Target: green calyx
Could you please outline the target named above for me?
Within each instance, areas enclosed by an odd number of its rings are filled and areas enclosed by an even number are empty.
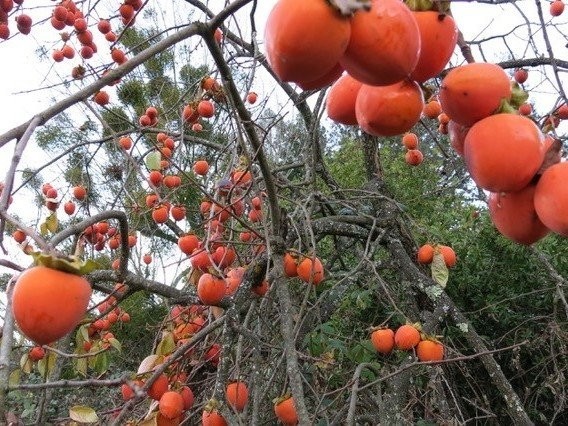
[[[443,1],[421,0],[405,0],[404,2],[410,10],[418,12],[419,11],[435,11],[441,14],[446,14],[450,12],[450,1]]]
[[[78,275],[85,275],[99,268],[98,263],[91,259],[84,261],[76,256],[67,256],[50,254],[43,252],[32,252],[30,254],[33,258],[36,265],[43,266],[53,269]]]

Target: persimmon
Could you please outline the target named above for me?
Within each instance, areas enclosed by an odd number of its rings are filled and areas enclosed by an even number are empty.
[[[568,177],[568,162],[561,162],[553,165],[545,170],[537,184],[534,196],[534,203],[537,214],[542,223],[555,233],[564,236],[568,236],[568,189],[566,185]]]
[[[405,80],[392,85],[376,87],[363,84],[360,89],[357,98],[355,107],[357,120],[363,131],[375,136],[392,136],[402,134],[410,130],[419,120],[424,106],[422,91],[416,82]]]
[[[168,419],[174,419],[178,417],[183,413],[184,409],[184,401],[182,396],[180,393],[173,391],[166,391],[161,397],[159,401],[159,411],[162,415]]]
[[[228,424],[222,416],[217,410],[213,410],[209,411],[205,409],[202,414],[202,426],[227,426]]]
[[[56,62],[62,62],[65,58],[65,57],[62,51],[60,50],[54,50],[52,53],[52,59]]]
[[[221,352],[221,347],[219,344],[215,343],[210,346],[210,347],[207,351],[204,356],[205,360],[209,362],[215,366],[219,364]]]
[[[313,285],[317,285],[323,280],[324,276],[324,270],[323,265],[318,257],[306,257],[298,263],[297,268],[297,274],[299,278],[308,283],[312,283]]]
[[[293,277],[298,276],[297,265],[297,260],[293,255],[288,252],[287,251],[284,255],[284,272],[287,277]]]
[[[448,134],[452,148],[455,150],[458,155],[463,156],[464,152],[464,148],[465,138],[470,128],[466,126],[460,124],[452,120],[450,120],[447,125]]]
[[[425,244],[421,246],[420,246],[417,253],[417,259],[418,263],[425,264],[429,264],[432,262],[434,254],[434,247],[430,244]]]
[[[200,116],[205,118],[209,118],[214,116],[215,112],[215,108],[212,102],[208,100],[204,100],[200,101],[197,107],[197,111]]]
[[[197,286],[197,294],[201,302],[206,305],[217,305],[222,300],[226,293],[226,284],[225,280],[208,273],[204,273],[199,279]]]
[[[407,132],[402,137],[402,142],[405,148],[409,150],[416,149],[417,149],[418,145],[418,138],[416,134],[415,133]]]
[[[68,11],[64,6],[59,5],[54,8],[52,16],[56,19],[60,21],[65,21],[67,17]]]
[[[455,252],[450,246],[442,245],[438,245],[437,248],[442,255],[445,263],[448,268],[455,266],[457,262],[457,257]]]
[[[84,59],[88,59],[92,58],[94,54],[94,50],[89,46],[82,46],[81,50],[80,51],[80,56]]]
[[[383,328],[375,330],[371,334],[371,342],[373,346],[379,353],[384,354],[389,354],[392,350],[394,346],[394,331],[389,328]]]
[[[401,350],[409,350],[415,347],[421,341],[420,333],[414,326],[409,324],[406,324],[399,327],[396,331],[394,335],[395,346]]]
[[[120,147],[125,150],[129,150],[132,147],[133,143],[132,139],[129,137],[121,137],[118,142]]]
[[[226,294],[231,295],[235,293],[242,282],[245,271],[245,267],[236,267],[238,268],[233,268],[229,270],[226,274]]]
[[[64,210],[66,214],[71,215],[75,212],[75,203],[74,203],[71,201],[67,201],[64,205]]]
[[[150,387],[146,390],[149,397],[157,401],[159,401],[163,395],[167,392],[169,384],[168,377],[163,373],[157,377]]]
[[[269,283],[267,280],[263,280],[260,285],[256,286],[252,285],[251,289],[254,293],[262,297],[263,296],[267,293],[270,287]]]
[[[551,16],[555,17],[559,16],[563,13],[565,6],[564,2],[561,0],[554,0],[550,5],[549,11]]]
[[[200,245],[200,240],[194,234],[190,233],[189,234],[185,234],[179,237],[177,242],[178,246],[183,253],[189,255],[193,253]]]
[[[5,40],[9,38],[10,36],[10,30],[8,25],[4,23],[0,23],[0,38]]]
[[[252,104],[256,103],[258,96],[256,92],[255,92],[252,91],[247,94],[246,99],[247,102],[252,105]]]
[[[345,74],[338,79],[331,87],[328,94],[326,102],[326,106],[328,117],[335,122],[347,125],[357,125],[357,120],[355,112],[355,104],[359,90],[362,84],[348,74]]]
[[[229,405],[239,412],[243,411],[246,406],[248,402],[249,394],[248,388],[245,382],[239,381],[235,381],[228,384],[226,388],[226,398]]]
[[[16,229],[12,234],[12,238],[18,243],[22,243],[26,240],[27,236],[21,229]]]
[[[423,111],[423,115],[426,117],[431,119],[435,119],[442,113],[442,109],[440,104],[439,101],[435,100],[429,100],[424,106]]]
[[[490,193],[488,200],[488,206],[491,219],[493,223],[499,232],[506,237],[520,244],[526,245],[530,245],[546,236],[550,231],[541,221],[536,212],[534,204],[535,185],[531,184],[519,191],[504,193]]]
[[[563,120],[567,120],[568,118],[568,104],[564,103],[563,103],[556,109],[555,114],[559,119]]]
[[[194,164],[192,168],[195,174],[202,176],[206,175],[209,169],[209,165],[207,161],[205,160],[199,160],[194,163]]]
[[[303,82],[313,81],[327,74],[336,66],[348,45],[351,32],[350,20],[342,15],[325,1],[283,0],[279,0],[272,9],[267,20],[265,30],[265,44],[268,62],[276,74],[282,81]]]
[[[275,403],[274,408],[274,412],[276,416],[280,421],[286,425],[294,425],[298,423],[298,417],[293,397],[289,397]]]
[[[93,98],[93,101],[99,105],[102,106],[109,104],[110,98],[109,94],[105,91],[101,90],[96,93]]]
[[[428,361],[441,361],[444,356],[444,346],[439,342],[434,340],[426,339],[419,342],[416,348],[416,353],[419,360],[423,362]]]
[[[443,111],[453,120],[465,126],[471,126],[478,121],[493,114],[498,110],[503,100],[510,100],[512,93],[510,79],[506,72],[498,65],[490,63],[479,62],[469,63],[452,69],[445,77],[442,82],[439,94],[439,98]]]
[[[194,395],[190,387],[186,386],[183,386],[180,390],[180,395],[182,396],[184,405],[184,410],[188,410],[192,408],[194,401]]]
[[[405,161],[408,165],[415,166],[420,165],[423,161],[423,155],[421,151],[417,149],[409,149],[405,154]]]
[[[235,185],[246,186],[252,181],[252,175],[250,171],[248,170],[237,170],[233,172],[231,176],[231,180]]]
[[[528,78],[528,71],[523,68],[519,68],[514,71],[513,77],[516,82],[520,84],[523,84]]]
[[[170,211],[171,216],[175,221],[179,221],[185,218],[186,216],[186,208],[182,205],[176,205],[172,207]]]
[[[40,360],[44,358],[46,354],[45,350],[40,346],[35,346],[30,350],[28,355],[31,360],[35,362]]]
[[[452,16],[435,11],[415,11],[413,14],[419,29],[421,42],[420,52],[418,62],[414,70],[409,77],[413,80],[422,83],[438,75],[444,69],[452,55],[456,46],[458,35],[458,29]]]
[[[121,49],[115,48],[111,50],[111,57],[116,64],[120,65],[127,61],[126,55],[125,54]]]
[[[167,222],[169,214],[169,210],[167,205],[165,204],[157,204],[153,209],[152,214],[152,218],[156,223],[161,224]]]
[[[327,86],[333,83],[340,78],[344,71],[343,67],[339,63],[328,72],[321,77],[314,80],[306,81],[297,81],[298,86],[305,90],[318,90]]]
[[[101,34],[106,34],[110,32],[111,30],[111,25],[109,21],[104,19],[101,19],[97,24],[97,28],[100,33],[101,31]]]
[[[505,192],[522,190],[531,181],[543,162],[544,154],[543,135],[534,122],[526,117],[515,114],[496,114],[479,121],[470,128],[465,138],[464,149],[464,160],[473,180],[482,188],[492,192]]]
[[[42,266],[34,266],[21,273],[16,282],[12,297],[12,309],[15,320],[23,334],[36,343],[40,345],[52,343],[72,331],[85,314],[91,294],[91,287],[86,279],[82,276]]]
[[[135,394],[134,390],[127,384],[125,383],[121,385],[121,394],[124,401],[127,401],[133,398],[134,398]],[[142,386],[141,382],[140,384],[139,382],[140,386]]]
[[[415,68],[418,62],[421,45],[419,29],[413,14],[403,2],[396,0],[372,0],[370,11],[359,10],[354,13],[351,19],[351,35],[348,46],[340,62],[343,67],[351,76],[365,84],[385,86],[393,84],[407,78]]]

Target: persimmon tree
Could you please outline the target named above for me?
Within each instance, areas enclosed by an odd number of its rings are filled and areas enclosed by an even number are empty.
[[[0,366],[0,415],[7,423],[194,424],[424,424],[482,422],[523,424],[567,422],[565,385],[568,306],[565,295],[568,195],[562,184],[566,170],[562,149],[568,104],[563,83],[568,64],[562,57],[567,27],[562,2],[482,2],[303,0],[208,2],[78,1],[42,2],[0,1],[0,49],[9,49],[38,33],[37,67],[44,70],[49,87],[28,87],[28,91],[55,100],[40,113],[14,123],[0,138],[6,164],[0,200],[0,218],[4,297]],[[489,16],[501,23],[468,29],[472,20]]]

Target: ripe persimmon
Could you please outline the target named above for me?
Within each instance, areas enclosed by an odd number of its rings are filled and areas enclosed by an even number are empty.
[[[326,102],[326,106],[328,117],[335,122],[347,125],[357,125],[357,120],[355,112],[355,104],[359,90],[362,84],[362,83],[352,77],[348,74],[345,74],[338,79],[331,87],[328,94]]]
[[[415,166],[420,165],[423,161],[423,155],[421,151],[417,149],[409,149],[405,154],[405,161],[408,165]]]
[[[503,100],[509,100],[512,94],[510,79],[506,72],[498,65],[490,63],[477,62],[463,65],[452,69],[443,79],[439,94],[439,98],[443,111],[453,120],[466,126],[471,126],[478,121],[496,112],[499,108]]]
[[[351,34],[347,48],[340,62],[344,69],[354,78],[367,85],[380,86],[390,85],[408,78],[417,65],[421,46],[419,29],[415,19],[409,8],[402,2],[398,0],[372,0],[370,11],[359,10],[355,12],[351,18]]]
[[[422,83],[436,76],[444,69],[452,55],[457,43],[458,35],[458,30],[454,20],[449,14],[442,14],[437,11],[414,11],[413,15],[419,28],[421,43],[420,53],[418,62],[414,70],[409,77],[413,80]]]
[[[157,401],[159,401],[163,395],[167,392],[169,384],[168,377],[164,374],[160,374],[152,384],[147,390],[147,393],[149,397]]]
[[[217,410],[213,410],[209,411],[205,409],[202,414],[202,426],[227,426],[228,424],[222,416]]]
[[[199,160],[194,163],[193,167],[192,167],[195,174],[202,176],[206,175],[209,169],[209,165],[207,161],[205,160]]]
[[[536,188],[535,184],[531,184],[519,191],[504,193],[490,193],[488,200],[488,204],[490,216],[493,223],[499,232],[506,237],[520,244],[529,245],[539,240],[548,234],[551,231],[542,223],[537,214],[534,203],[534,196]]]
[[[417,253],[417,259],[418,263],[425,264],[429,264],[432,262],[434,253],[434,247],[430,244],[425,244],[421,246],[420,246]]]
[[[542,164],[544,157],[543,135],[534,122],[528,118],[520,115],[503,113],[490,116],[474,124],[466,134],[464,146],[464,160],[473,180],[482,188],[492,192],[507,192],[520,190],[529,184]]]
[[[392,136],[402,134],[410,130],[419,120],[424,106],[423,95],[421,90],[417,83],[409,80],[405,80],[388,86],[371,86],[363,84],[358,93],[355,107],[357,120],[362,130],[374,136]]]
[[[159,401],[159,411],[162,415],[168,419],[174,419],[178,417],[183,413],[184,409],[184,402],[183,398],[180,393],[173,391],[166,391],[161,397]]]
[[[282,81],[305,82],[313,81],[327,74],[335,67],[348,45],[351,32],[350,20],[342,15],[325,1],[314,1],[280,0],[273,7],[267,19],[265,30],[265,46],[269,63],[276,74]]]
[[[213,117],[215,113],[215,109],[214,105],[211,101],[207,100],[203,100],[198,103],[197,110],[198,114],[202,117],[207,118]]]
[[[12,297],[12,311],[17,324],[24,335],[39,345],[52,343],[72,331],[85,314],[92,291],[88,281],[82,276],[42,266],[34,266],[21,273],[16,282]]]
[[[560,16],[563,12],[565,5],[563,1],[561,0],[554,0],[550,5],[549,12],[550,10],[550,15],[554,17]]]
[[[204,273],[199,279],[197,286],[197,294],[202,303],[206,305],[217,305],[222,300],[226,293],[226,283],[224,279],[216,277],[208,273]]]
[[[190,387],[186,386],[184,386],[180,389],[180,393],[183,399],[184,405],[184,410],[189,410],[193,406],[194,400],[194,395]]]
[[[297,268],[297,274],[299,278],[308,283],[312,283],[313,285],[317,285],[323,280],[324,276],[324,269],[320,259],[314,256],[313,258],[309,257],[306,257],[298,263]]]
[[[28,355],[31,360],[35,362],[40,360],[44,358],[46,354],[45,350],[40,346],[35,346],[30,350]]]
[[[387,354],[391,352],[395,344],[394,339],[394,331],[389,328],[382,328],[373,331],[370,336],[372,345],[379,353],[383,354]]]
[[[248,402],[249,392],[246,383],[239,381],[235,381],[228,384],[226,390],[226,398],[229,405],[239,412],[244,410]]]
[[[442,255],[445,263],[448,268],[455,266],[457,262],[457,257],[455,252],[451,247],[444,245],[438,245],[437,248]]]
[[[566,185],[568,177],[568,162],[561,162],[553,165],[545,170],[537,184],[534,196],[534,205],[539,218],[545,226],[559,235],[568,236],[568,189]]]
[[[293,277],[298,276],[297,265],[297,260],[293,255],[288,252],[287,251],[284,255],[284,272],[287,277]]]
[[[406,324],[399,327],[396,331],[394,335],[395,346],[399,349],[404,350],[409,350],[415,347],[421,341],[420,333],[414,326],[409,324]]]
[[[417,356],[420,361],[439,361],[443,359],[444,355],[444,346],[440,342],[433,340],[426,339],[419,342],[416,348],[416,352]]]
[[[293,397],[289,397],[275,403],[274,407],[274,411],[276,416],[280,421],[286,425],[294,425],[298,423],[298,417]]]

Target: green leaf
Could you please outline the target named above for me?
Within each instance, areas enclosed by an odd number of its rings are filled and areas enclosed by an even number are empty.
[[[9,382],[8,382],[10,386],[14,386],[19,384],[20,383],[21,375],[21,371],[20,369],[16,369],[12,371],[9,376]]]
[[[87,358],[83,357],[79,358],[75,358],[74,361],[74,366],[75,372],[85,377],[87,374],[88,366],[88,362]]]
[[[159,151],[153,151],[148,154],[145,158],[145,162],[146,166],[149,170],[160,170],[161,154]]]
[[[76,341],[77,347],[83,347],[83,343],[89,341],[90,341],[88,333],[88,324],[83,324],[85,325],[81,325],[77,331],[76,336]]]
[[[55,212],[54,212],[48,216],[45,221],[46,226],[48,230],[52,233],[56,232],[58,228],[58,221],[57,216]]]
[[[175,349],[175,343],[172,332],[165,332],[164,336],[158,345],[156,351],[156,355],[168,355],[172,353]]]
[[[112,338],[108,340],[108,341],[112,347],[121,352],[121,345],[120,340],[119,342],[116,338]]]
[[[439,252],[435,252],[431,266],[432,276],[433,280],[437,282],[442,288],[445,288],[449,277],[449,273],[442,254]]]
[[[87,406],[74,406],[69,409],[69,417],[74,421],[81,423],[94,423],[99,421],[98,417],[94,409]]]
[[[56,358],[56,354],[50,351],[46,351],[45,357],[38,361],[37,367],[39,372],[42,377],[47,377],[55,366]]]
[[[100,374],[106,372],[109,366],[109,361],[107,352],[104,352],[97,355],[94,367],[95,371]]]
[[[40,234],[44,237],[48,235],[48,228],[46,222],[42,222],[40,225]]]

